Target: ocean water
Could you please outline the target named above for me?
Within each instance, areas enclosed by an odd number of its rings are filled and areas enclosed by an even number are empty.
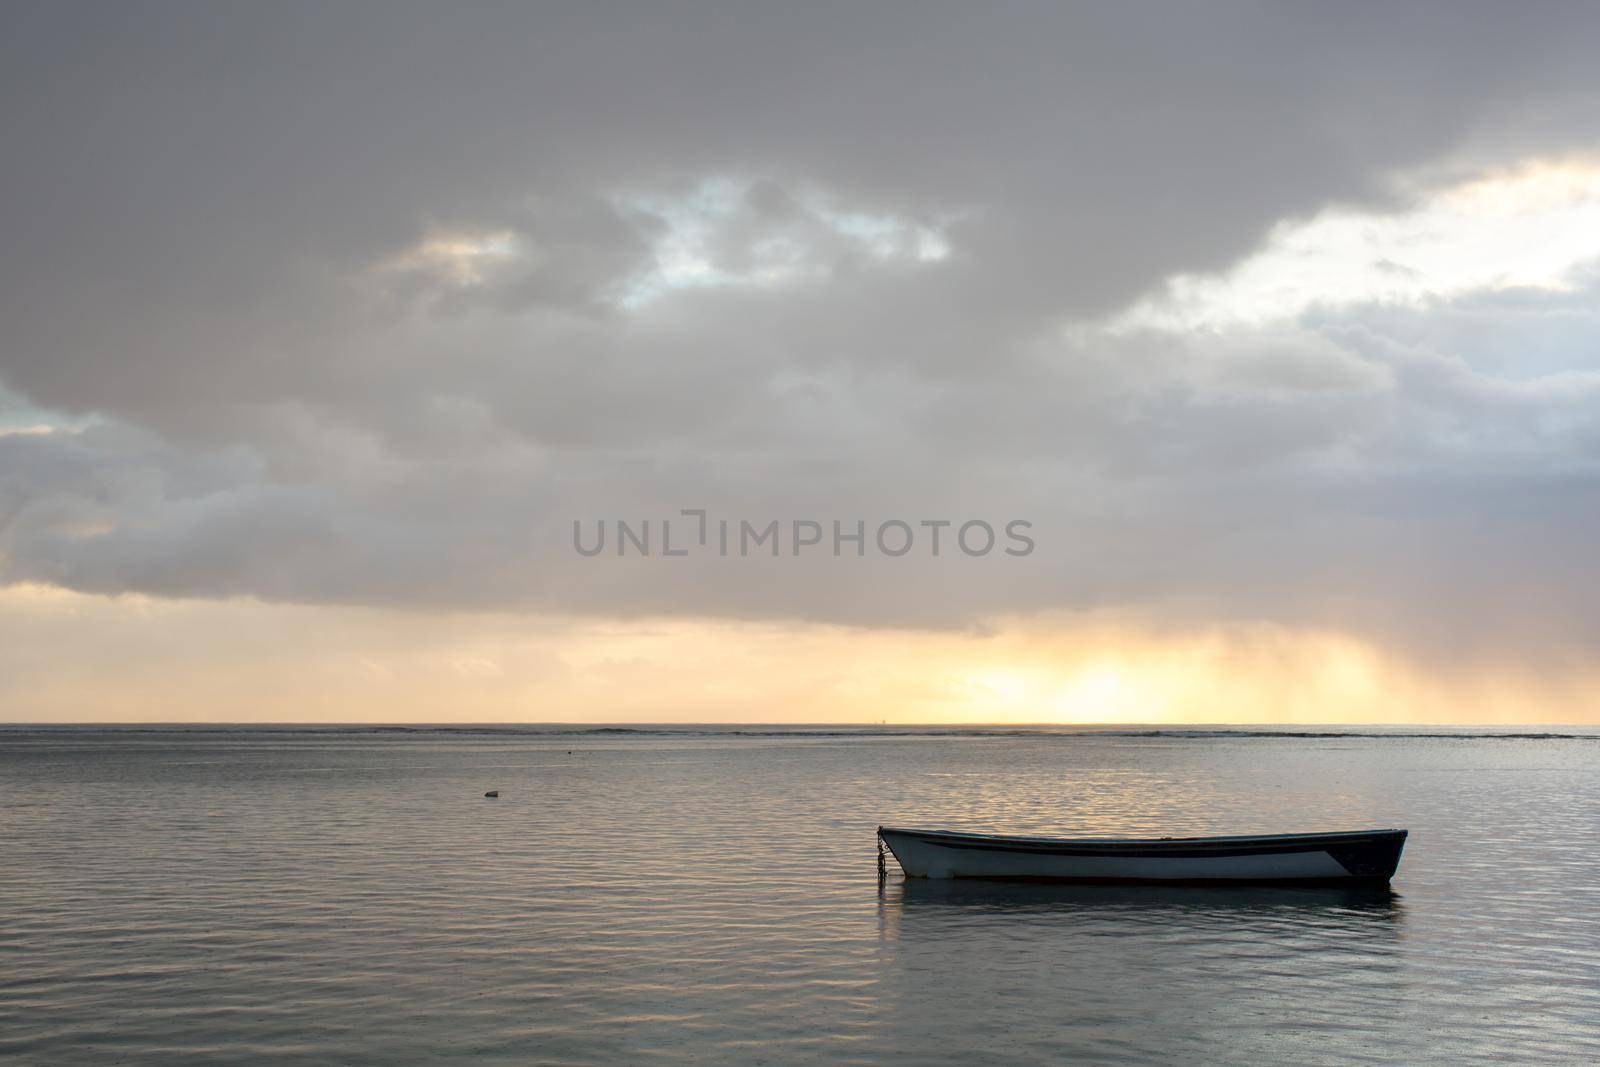
[[[1484,736],[1447,732],[1009,731],[649,730],[44,729],[0,728],[0,1055],[25,1063],[407,1063],[459,1058],[485,1063],[1495,1063],[1600,1061],[1600,736]],[[1188,834],[1408,826],[1412,835],[1391,891],[1085,888],[918,882],[877,878],[874,828],[878,823],[1046,834]]]

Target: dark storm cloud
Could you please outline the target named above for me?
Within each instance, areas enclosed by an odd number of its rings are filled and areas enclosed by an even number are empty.
[[[1596,625],[1579,532],[1591,519],[1595,383],[1574,369],[1600,333],[1585,302],[1475,294],[1421,312],[1358,306],[1222,336],[1072,332],[1183,273],[1219,269],[1251,251],[1274,224],[1335,203],[1401,207],[1391,177],[1428,168],[1444,173],[1592,146],[1600,113],[1593,8],[1253,6],[979,8],[929,5],[605,8],[57,4],[8,6],[0,46],[0,102],[7,162],[0,172],[0,384],[43,409],[99,420],[84,433],[0,436],[0,550],[7,575],[91,590],[389,604],[768,616],[948,626],[1000,611],[1118,604],[1376,627],[1443,644],[1493,604],[1585,633]],[[570,549],[571,519],[662,517],[689,506],[752,519],[1032,519],[1041,549],[1026,560],[581,560]],[[1471,319],[1488,313],[1545,337],[1539,382],[1521,382]]]

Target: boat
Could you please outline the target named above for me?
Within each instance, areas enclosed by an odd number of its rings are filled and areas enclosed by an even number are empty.
[[[879,827],[878,836],[910,878],[975,878],[1112,883],[1386,885],[1395,873],[1408,832],[1402,829],[1246,836],[1066,839]]]

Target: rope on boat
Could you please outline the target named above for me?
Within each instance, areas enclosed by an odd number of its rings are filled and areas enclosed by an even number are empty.
[[[881,836],[877,836],[877,873],[880,886],[885,882],[887,874],[886,862],[884,845]]]

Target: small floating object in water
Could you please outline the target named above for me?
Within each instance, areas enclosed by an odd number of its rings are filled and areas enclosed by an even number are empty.
[[[498,790],[492,790],[485,793],[484,796],[486,798],[498,798],[500,794]]]
[[[1122,839],[1104,838],[1054,839],[879,827],[878,836],[910,878],[982,878],[1107,882],[1313,884],[1387,884],[1396,870],[1408,831],[1391,829],[1325,833],[1189,838]]]

